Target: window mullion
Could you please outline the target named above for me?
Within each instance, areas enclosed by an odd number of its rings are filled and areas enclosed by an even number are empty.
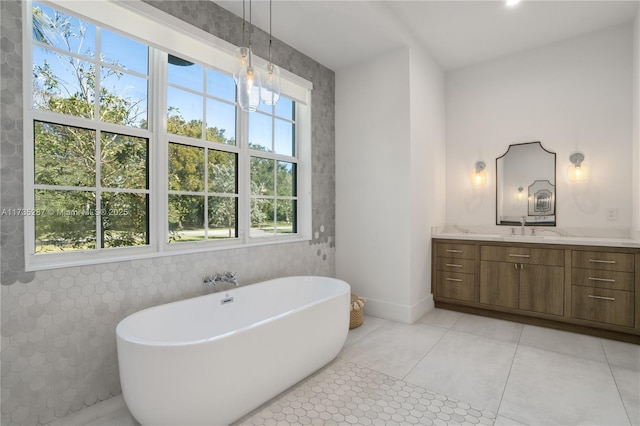
[[[239,239],[244,243],[248,243],[251,224],[251,186],[249,145],[248,138],[249,132],[248,128],[249,122],[249,113],[242,111],[238,105],[236,107],[237,117],[236,139],[240,149],[238,160],[238,227]]]
[[[95,203],[96,215],[95,213],[96,223],[96,249],[104,248],[103,245],[103,235],[102,216],[97,213],[102,211],[102,198],[101,175],[101,131],[97,129],[95,137],[95,176],[96,182]]]
[[[151,199],[149,204],[157,214],[150,215],[152,233],[150,242],[159,251],[163,251],[169,238],[168,219],[168,141],[166,112],[167,98],[167,76],[168,54],[150,46],[150,82],[149,111],[150,127],[153,131],[152,141],[156,142],[150,144],[150,174],[151,178],[150,187]]]

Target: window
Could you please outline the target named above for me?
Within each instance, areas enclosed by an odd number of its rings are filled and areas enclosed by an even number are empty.
[[[235,84],[232,77],[173,55],[168,55],[167,109],[166,130],[169,142],[168,165],[168,217],[168,243],[223,239],[238,238],[238,150],[236,146],[236,119]]]
[[[34,162],[33,188],[35,219],[35,253],[59,252],[149,245],[148,209],[149,205],[149,146],[150,134],[147,130],[148,47],[77,18],[63,14],[46,6],[33,4],[33,38],[32,49],[33,67],[32,106],[33,110]],[[122,54],[128,49],[136,55]]]
[[[249,117],[249,141],[251,173],[251,237],[260,237],[297,232],[297,211],[296,174],[297,168],[295,128],[295,102],[283,97],[275,106],[267,107],[261,104],[257,112]]]
[[[283,80],[283,93],[278,104],[249,114],[239,110],[233,78],[233,46],[168,19],[172,24],[152,18],[155,9],[141,2],[128,2],[126,6],[109,2],[87,4],[54,0],[44,4],[25,2],[30,49],[25,59],[34,76],[28,83],[32,96],[25,115],[26,157],[34,160],[25,166],[26,211],[26,227],[27,269],[34,269],[157,255],[165,251],[206,250],[306,239],[310,238],[310,109],[307,105],[311,85],[295,75]]]

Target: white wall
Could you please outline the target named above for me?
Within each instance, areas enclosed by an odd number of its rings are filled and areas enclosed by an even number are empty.
[[[336,72],[336,276],[350,283],[354,292],[368,299],[364,309],[366,314],[407,323],[413,322],[433,306],[430,283],[431,227],[444,220],[444,74],[420,47],[403,47],[365,63]]]
[[[633,73],[633,82],[634,86],[633,95],[633,161],[632,201],[633,205],[632,210],[632,225],[633,235],[635,239],[640,240],[640,7],[635,20],[634,35],[634,51],[633,56],[634,60]]]
[[[446,221],[450,224],[485,226],[495,224],[495,159],[506,151],[509,144],[540,140],[545,148],[557,153],[557,225],[564,228],[609,229],[630,229],[632,212],[632,169],[632,26],[625,25],[565,42],[447,73],[446,92],[447,145],[446,150]],[[586,186],[570,185],[566,176],[570,153],[582,150],[591,169],[591,180]],[[481,190],[472,188],[470,176],[474,163],[479,160],[487,161],[488,182]],[[606,208],[618,208],[618,220],[614,222],[606,219]]]
[[[411,241],[411,268],[410,301],[415,304],[421,303],[430,296],[431,290],[430,285],[424,285],[431,282],[431,226],[444,223],[445,211],[445,186],[442,178],[445,174],[445,127],[444,104],[444,74],[436,63],[421,49],[417,47],[411,49],[410,62],[410,114],[411,142],[410,161],[411,169],[410,192],[410,209],[412,229],[409,230]],[[414,321],[423,309],[414,309]]]
[[[367,310],[375,311],[378,304],[385,304],[390,316],[401,316],[401,312],[408,304],[409,260],[409,220],[408,216],[409,196],[409,101],[409,48],[401,48],[369,62],[336,72],[336,260],[336,275],[350,284],[354,292],[369,299]]]

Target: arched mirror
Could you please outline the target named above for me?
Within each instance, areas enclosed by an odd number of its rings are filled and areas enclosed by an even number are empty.
[[[496,159],[496,224],[501,225],[517,225],[556,226],[556,154],[545,149],[540,142],[531,142],[510,145],[506,153],[500,157]]]

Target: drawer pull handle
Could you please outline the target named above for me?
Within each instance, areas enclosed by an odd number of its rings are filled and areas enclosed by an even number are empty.
[[[451,253],[463,253],[463,251],[461,250],[447,249],[446,252]]]
[[[589,259],[589,262],[596,263],[610,264],[614,264],[617,262],[614,260],[603,260],[593,259]]]
[[[460,282],[464,281],[461,279],[450,278],[446,278],[447,281]]]
[[[616,299],[611,297],[607,297],[591,295],[588,295],[588,298],[598,299],[611,301],[615,301]]]
[[[599,278],[595,277],[588,277],[588,280],[595,281],[609,282],[614,283],[617,281],[614,279]]]
[[[527,258],[530,258],[530,255],[526,254],[509,254],[509,257]]]
[[[446,266],[451,267],[463,267],[463,265],[459,264],[453,264],[447,263]]]

